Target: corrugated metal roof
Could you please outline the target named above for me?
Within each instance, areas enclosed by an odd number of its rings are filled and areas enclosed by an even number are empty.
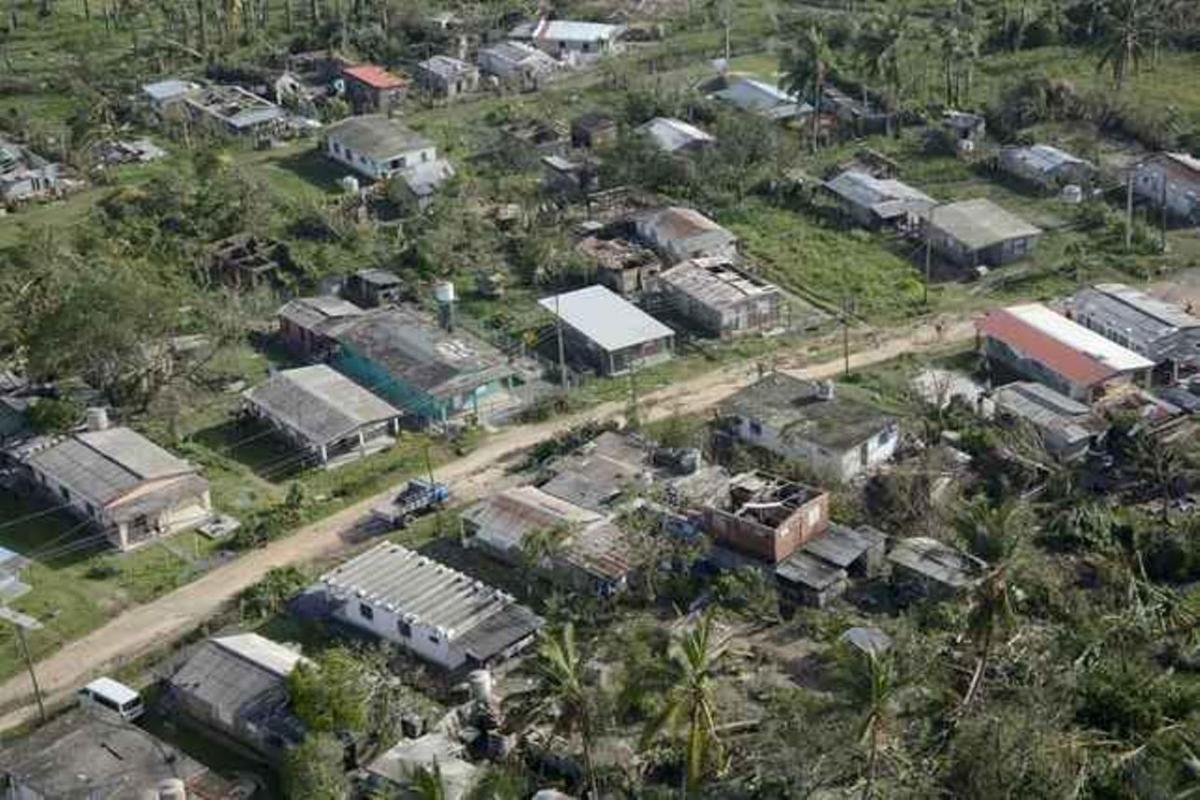
[[[776,577],[788,583],[796,584],[813,590],[820,591],[848,578],[847,572],[821,559],[798,549],[774,568]]]
[[[148,96],[157,101],[167,100],[180,97],[197,87],[195,83],[179,79],[167,79],[143,85],[142,89]]]
[[[1088,407],[1037,383],[1029,382],[1016,382],[1002,387],[996,391],[993,400],[998,410],[1028,422],[1042,432],[1050,432],[1069,443],[1083,442],[1100,432],[1104,426],[1092,423]]]
[[[1081,291],[1081,295],[1093,292],[1105,295],[1136,313],[1172,330],[1161,333],[1174,332],[1175,329],[1187,329],[1200,327],[1200,319],[1177,305],[1160,300],[1128,285],[1117,283],[1104,283]]]
[[[705,145],[715,142],[715,138],[699,128],[676,118],[657,117],[636,128],[639,133],[649,136],[658,148],[668,153],[673,153],[685,148]]]
[[[883,547],[883,535],[867,527],[859,530],[831,522],[825,531],[802,546],[803,551],[844,569],[848,567],[873,547]]]
[[[306,329],[314,329],[321,324],[362,315],[364,310],[350,302],[334,296],[319,296],[291,300],[278,310],[278,316]]]
[[[1070,166],[1089,165],[1086,161],[1050,145],[1039,144],[1026,147],[1010,147],[1002,151],[1002,160],[1014,164],[1018,164],[1022,168],[1032,173],[1049,174],[1064,166]]]
[[[927,214],[935,228],[939,229],[972,250],[980,250],[1012,239],[1041,235],[1041,229],[1010,213],[986,198],[980,198],[933,207]]]
[[[403,413],[325,364],[278,372],[265,382],[245,392],[245,399],[264,413],[302,436],[314,447],[330,444],[355,432],[362,427],[401,417]]]
[[[462,518],[473,526],[474,535],[499,552],[520,550],[526,536],[536,531],[550,529],[560,526],[578,526],[600,520],[600,515],[552,495],[532,486],[523,486],[509,489],[476,504],[462,513]]]
[[[653,342],[673,336],[671,329],[603,286],[594,285],[589,287],[542,299],[538,302],[543,308],[561,318],[563,322],[608,352],[613,352],[637,345]]]
[[[972,586],[982,577],[987,565],[982,561],[934,539],[923,537],[911,537],[899,541],[888,555],[888,560],[952,588],[960,589]]]
[[[824,185],[827,190],[853,205],[872,210],[885,220],[905,213],[917,213],[926,211],[937,202],[922,192],[900,181],[892,179],[880,179],[864,172],[849,170],[838,175]]]
[[[1153,368],[1152,362],[1040,304],[1023,304],[989,312],[979,324],[980,331],[1045,364],[1074,382],[1089,385],[1121,373]]]
[[[213,643],[247,661],[280,677],[287,677],[299,662],[304,660],[298,649],[291,648],[255,633],[243,633],[211,639]]]
[[[682,262],[660,274],[658,280],[708,307],[718,309],[731,308],[749,299],[772,295],[782,295],[777,286],[735,268],[726,258],[698,258]]]
[[[714,96],[737,107],[742,110],[762,115],[772,119],[781,120],[797,116],[811,111],[811,106],[806,103],[801,104],[799,98],[784,91],[778,87],[751,78],[740,78],[725,89],[715,92]]]
[[[352,116],[328,127],[325,132],[325,136],[358,154],[364,154],[378,161],[386,161],[408,152],[430,148],[434,146],[430,140],[396,120],[382,115]]]
[[[402,78],[377,65],[369,64],[364,64],[343,68],[343,74],[355,79],[376,89],[383,90],[402,88],[407,85],[406,81]]]
[[[477,627],[492,642],[490,620],[504,621],[497,629],[511,636],[510,644],[525,637],[540,625],[540,619],[517,604],[511,596],[433,560],[395,544],[383,543],[323,575],[320,580],[334,597],[365,602],[387,608],[403,618],[444,631],[447,639],[452,642],[467,636]],[[521,625],[512,625],[507,610],[516,607],[525,613],[517,615]]]
[[[419,68],[443,77],[451,79],[475,72],[476,68],[472,65],[466,62],[448,55],[439,54],[418,63]]]
[[[481,50],[481,54],[485,53],[492,57],[502,61],[506,61],[515,66],[522,65],[548,70],[556,67],[557,63],[553,58],[544,52],[523,42],[513,41],[502,41]]]

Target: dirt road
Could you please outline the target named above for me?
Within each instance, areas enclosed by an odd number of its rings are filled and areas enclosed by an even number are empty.
[[[173,643],[219,613],[224,606],[273,567],[322,560],[350,551],[363,540],[358,528],[370,508],[395,490],[367,499],[205,574],[195,581],[145,605],[129,609],[98,630],[72,642],[36,665],[42,689],[51,704],[63,701],[73,689],[100,672]],[[543,423],[507,428],[485,440],[477,450],[439,469],[439,478],[452,483],[457,499],[468,500],[487,494],[514,480],[507,469],[524,450],[548,437],[584,422],[619,418],[625,410],[625,402],[610,402],[584,412]],[[716,404],[753,379],[757,367],[752,363],[729,366],[643,396],[641,414],[650,421],[673,413],[699,412]],[[907,333],[890,331],[887,338],[851,354],[851,368],[866,366],[973,336],[970,319],[947,321],[940,332],[928,325]],[[35,712],[28,675],[22,673],[0,686],[0,708],[8,711],[0,720],[0,731],[29,719]],[[802,364],[797,357],[785,358],[775,364],[782,371],[808,378],[833,377],[843,369],[842,359],[811,365]]]

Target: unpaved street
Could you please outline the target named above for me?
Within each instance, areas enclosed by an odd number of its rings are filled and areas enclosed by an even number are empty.
[[[50,703],[62,702],[73,689],[100,672],[176,642],[216,614],[246,588],[260,580],[271,567],[309,562],[335,557],[354,548],[363,538],[355,533],[370,508],[395,490],[367,499],[203,575],[195,581],[145,605],[129,609],[98,630],[70,643],[37,665],[38,678]],[[439,478],[450,482],[458,500],[467,500],[492,492],[514,478],[507,471],[521,451],[546,438],[586,421],[620,418],[626,408],[624,401],[607,403],[581,413],[538,424],[509,427],[491,436],[477,450],[439,469]],[[645,395],[642,399],[642,418],[657,419],[676,412],[689,413],[708,409],[754,378],[756,364],[743,362]],[[946,322],[940,333],[929,325],[907,332],[884,332],[876,342],[851,354],[851,367],[866,366],[973,336],[972,321],[964,318]],[[1,731],[9,728],[35,715],[28,676],[23,672],[0,686]],[[836,375],[844,368],[841,359],[806,366],[793,359],[776,360],[777,368],[801,377],[822,378]]]

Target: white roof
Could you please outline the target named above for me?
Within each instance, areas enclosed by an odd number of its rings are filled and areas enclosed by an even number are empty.
[[[286,646],[254,633],[245,633],[215,638],[211,640],[218,646],[280,677],[287,677],[293,670],[298,662],[304,660],[300,653]]]
[[[674,152],[687,146],[695,144],[711,143],[715,141],[714,137],[697,127],[676,118],[657,117],[637,128],[638,132],[650,136],[658,147],[667,152]]]
[[[596,42],[612,39],[623,30],[622,26],[601,23],[560,20],[542,20],[538,22],[525,23],[514,28],[510,35],[514,38],[523,39],[527,38],[575,42]]]
[[[178,79],[167,79],[162,81],[146,84],[141,88],[147,95],[156,100],[165,100],[181,96],[196,88],[196,84],[189,81]]]
[[[1058,313],[1042,304],[1034,303],[1007,307],[1006,311],[1023,322],[1065,345],[1094,359],[1119,372],[1154,368],[1153,362]]]
[[[95,694],[103,696],[114,701],[119,705],[123,705],[140,697],[138,692],[122,683],[107,677],[101,677],[90,682],[85,689]]]
[[[563,294],[541,299],[538,303],[548,311],[561,317],[563,322],[607,351],[612,352],[636,345],[661,339],[673,335],[671,329],[602,285],[595,285]]]

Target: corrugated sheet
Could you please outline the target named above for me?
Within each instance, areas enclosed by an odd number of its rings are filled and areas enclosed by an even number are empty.
[[[1014,215],[987,199],[979,198],[935,207],[928,212],[934,226],[972,250],[979,250],[1014,239],[1041,235],[1041,229]]]
[[[926,577],[956,589],[966,588],[975,584],[983,575],[987,565],[980,560],[931,538],[923,537],[911,537],[899,541],[888,555],[888,559],[894,564],[905,567]]]
[[[673,153],[688,147],[695,147],[715,142],[715,138],[699,128],[686,122],[673,118],[657,117],[637,128],[638,132],[647,136],[664,152]]]
[[[730,309],[748,299],[774,295],[783,296],[777,286],[737,269],[724,258],[699,258],[683,262],[660,274],[659,280],[703,305],[716,309]]]
[[[560,317],[564,323],[610,353],[634,346],[658,341],[673,336],[671,329],[603,286],[595,285],[586,288],[539,300],[539,304],[550,313]]]

